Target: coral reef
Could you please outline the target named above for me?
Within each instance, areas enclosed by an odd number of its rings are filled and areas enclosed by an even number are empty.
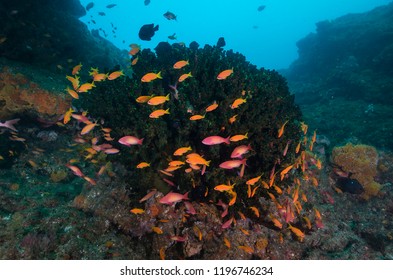
[[[345,172],[350,173],[350,177],[359,181],[359,183],[363,186],[365,190],[364,197],[367,198],[377,195],[381,188],[381,185],[374,180],[377,175],[378,157],[377,151],[374,147],[366,145],[355,145],[348,143],[347,145],[333,148],[332,155],[332,162],[337,165]]]
[[[45,121],[56,121],[70,106],[71,102],[71,98],[67,97],[62,93],[51,92],[42,88],[37,84],[31,81],[25,76],[21,74],[14,74],[12,70],[8,68],[3,68],[0,74],[0,119],[4,120],[10,118],[23,115],[35,119],[41,119]]]

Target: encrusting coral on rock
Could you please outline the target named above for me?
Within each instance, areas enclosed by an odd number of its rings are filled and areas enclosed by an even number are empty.
[[[378,158],[378,152],[374,147],[366,145],[355,145],[348,143],[347,145],[334,148],[332,152],[332,159],[333,163],[339,166],[344,172],[349,173],[349,177],[357,180],[363,186],[365,191],[363,197],[367,199],[373,196],[377,195],[381,187],[379,183],[374,180],[377,174]]]

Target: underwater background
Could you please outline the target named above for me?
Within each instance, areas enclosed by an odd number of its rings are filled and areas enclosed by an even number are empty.
[[[0,63],[0,259],[393,259],[392,193],[393,163],[393,81],[393,4],[389,1],[293,1],[247,1],[246,5],[227,1],[117,1],[41,0],[0,3]]]

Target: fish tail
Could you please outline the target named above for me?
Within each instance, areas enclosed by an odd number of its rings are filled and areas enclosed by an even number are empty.
[[[161,72],[162,71],[159,71],[156,76],[157,78],[162,79]]]
[[[140,145],[142,145],[144,138],[143,138],[139,140],[138,143]]]

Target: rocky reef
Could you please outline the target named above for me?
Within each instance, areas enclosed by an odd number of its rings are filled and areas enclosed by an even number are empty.
[[[50,70],[55,73],[64,74],[77,64],[81,62],[87,65],[93,65],[110,68],[114,65],[122,65],[127,57],[126,52],[125,54],[108,41],[102,38],[96,33],[94,37],[83,22],[78,21],[80,17],[86,14],[85,9],[81,5],[79,0],[70,0],[66,1],[56,0],[52,1],[47,0],[43,1],[3,1],[0,5],[0,15],[3,20],[0,23],[1,36],[0,51],[0,56],[10,60],[26,63],[33,66]]]
[[[292,92],[294,93],[308,123],[318,128],[319,134],[325,134],[332,140],[333,144],[344,144],[349,140],[353,142],[369,144],[380,148],[393,149],[392,123],[390,119],[393,103],[393,74],[391,66],[393,62],[393,42],[392,38],[393,26],[391,15],[393,11],[393,3],[362,14],[349,14],[331,21],[324,21],[317,23],[316,33],[312,33],[297,42],[299,58],[293,63],[285,74]]]

